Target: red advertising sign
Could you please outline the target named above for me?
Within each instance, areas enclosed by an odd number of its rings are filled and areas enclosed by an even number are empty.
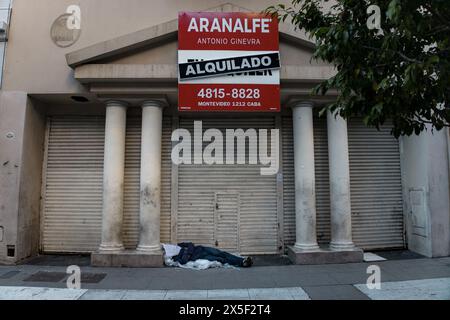
[[[240,111],[247,112],[260,111],[276,112],[280,110],[280,73],[278,21],[262,14],[248,13],[192,13],[184,12],[179,14],[179,111]]]

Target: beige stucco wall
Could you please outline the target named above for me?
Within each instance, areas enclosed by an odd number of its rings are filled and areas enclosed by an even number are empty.
[[[41,111],[39,102],[28,99],[23,136],[22,159],[20,174],[18,216],[17,230],[18,236],[16,248],[16,259],[21,260],[37,254],[39,247],[40,221],[40,205],[42,178],[42,166],[44,150],[45,122],[45,117]]]
[[[4,93],[0,95],[0,195],[0,225],[4,230],[3,240],[0,244],[0,262],[10,262],[14,260],[6,257],[7,245],[16,245],[17,231],[17,220],[19,200],[19,191],[20,169],[22,149],[23,132],[27,100],[26,94],[22,92],[13,92],[6,94]],[[8,132],[13,136],[7,137]]]
[[[45,120],[41,113],[36,108],[38,104],[32,101],[25,92],[2,92],[0,96],[0,219],[0,225],[4,231],[3,241],[0,242],[0,263],[13,263],[37,253],[39,229],[39,208],[42,171],[41,173],[42,164]],[[7,246],[13,246],[15,251],[14,257],[7,257]]]
[[[73,71],[66,63],[65,54],[84,47],[175,19],[179,11],[200,11],[221,5],[228,1],[220,0],[154,0],[150,1],[144,0],[14,0],[9,42],[6,57],[3,91],[24,91],[30,93],[66,93],[84,91],[83,87],[73,79]],[[55,19],[66,11],[67,6],[78,3],[82,11],[81,16],[81,25],[82,33],[77,43],[68,48],[60,48],[54,45],[50,37],[50,28]],[[290,4],[290,0],[234,0],[233,4],[258,12],[275,3],[281,3]],[[300,58],[309,62],[309,58],[302,56],[296,56],[296,51],[284,45],[284,60],[289,61]],[[156,54],[156,60],[167,59],[159,55],[167,56],[163,47]],[[172,61],[176,52],[171,50],[168,56]],[[175,49],[174,44],[170,44],[167,49]]]

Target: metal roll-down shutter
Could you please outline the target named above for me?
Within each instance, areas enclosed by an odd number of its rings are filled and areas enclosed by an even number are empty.
[[[42,238],[42,252],[91,252],[97,250],[100,243],[101,233],[104,133],[105,124],[103,116],[59,116],[49,118],[48,125],[48,136],[46,148],[46,161],[44,165],[44,174]],[[126,248],[133,249],[137,246],[139,234],[139,199],[141,124],[141,116],[127,118],[126,148],[125,163],[123,240]],[[161,241],[170,241],[170,197],[171,175],[170,145],[171,123],[170,119],[165,117],[163,121],[163,135],[161,217]]]
[[[48,137],[46,157],[46,163],[44,164],[45,182],[42,230],[42,251],[47,252],[89,252],[97,249],[100,242],[101,232],[103,164],[105,117],[58,117],[50,117],[48,124]]]
[[[390,133],[390,128],[386,126],[379,131],[375,129],[366,127],[360,119],[351,119],[348,125],[349,147],[350,166],[353,239],[356,245],[362,248],[367,249],[404,248],[404,238],[403,207],[401,175],[399,143]]]
[[[176,222],[177,232],[177,241],[188,241],[238,252],[242,254],[269,254],[278,253],[278,231],[276,175],[262,176],[260,172],[261,165],[193,165],[182,165],[178,167],[178,210]],[[221,130],[225,140],[225,129],[268,129],[275,128],[274,118],[247,119],[237,118],[235,119],[202,119],[203,132],[211,127]],[[193,141],[193,120],[187,119],[180,119],[180,127],[190,130]]]

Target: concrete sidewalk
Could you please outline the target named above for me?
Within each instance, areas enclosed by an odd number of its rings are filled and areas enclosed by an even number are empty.
[[[213,269],[198,271],[175,268],[141,269],[119,268],[97,268],[81,265],[81,289],[85,291],[78,298],[86,299],[105,298],[110,299],[114,296],[118,299],[126,299],[131,296],[153,299],[168,299],[172,297],[179,299],[192,298],[207,299],[222,296],[239,299],[381,299],[406,299],[410,298],[423,299],[443,299],[450,298],[450,257],[435,259],[422,258],[418,259],[393,260],[335,265],[314,265],[306,266],[288,265],[266,266],[235,270],[231,269]],[[31,265],[15,266],[0,266],[0,292],[15,291],[8,287],[21,287],[22,293],[37,288],[66,288],[67,266],[59,266]],[[381,290],[367,290],[366,282],[369,276],[366,269],[372,265],[380,266],[381,273]],[[0,299],[8,298],[0,295]],[[75,260],[69,264],[75,264]],[[16,293],[21,291],[17,288]]]

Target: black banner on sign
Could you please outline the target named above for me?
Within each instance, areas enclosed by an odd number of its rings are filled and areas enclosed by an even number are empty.
[[[180,80],[185,80],[199,78],[210,77],[222,75],[245,72],[257,71],[280,68],[280,64],[279,53],[270,53],[264,54],[230,58],[204,61],[184,63],[179,64]]]

